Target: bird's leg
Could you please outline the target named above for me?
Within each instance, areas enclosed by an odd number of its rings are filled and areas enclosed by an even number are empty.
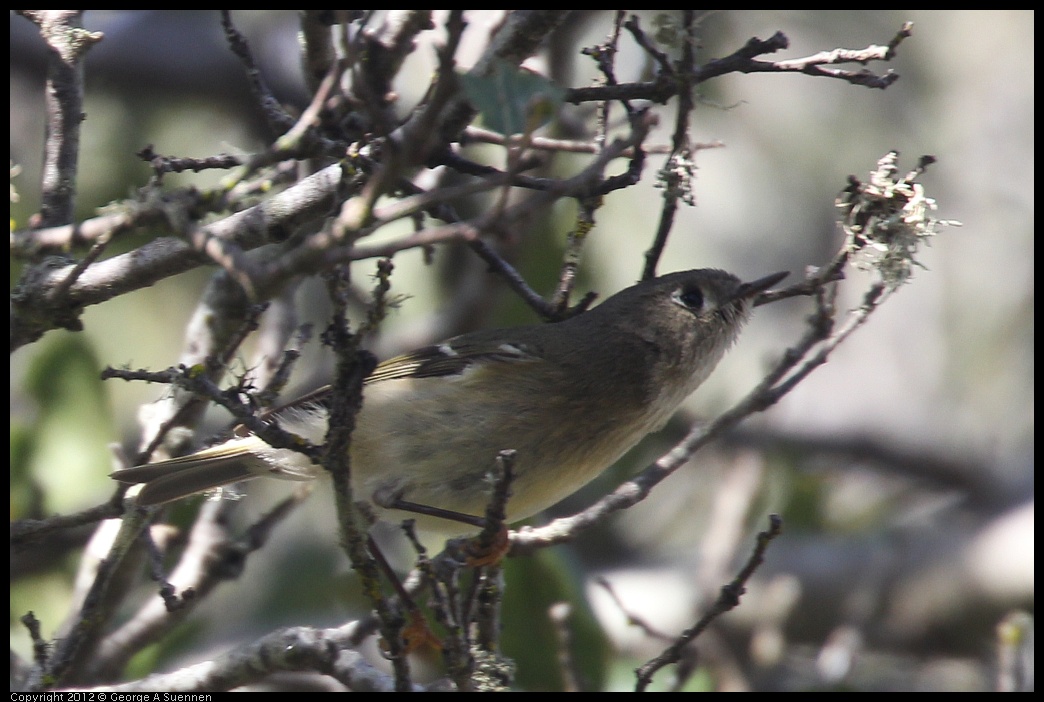
[[[378,496],[375,492],[373,501],[383,508],[393,509],[454,521],[481,529],[486,528],[487,522],[485,518],[455,511],[408,501],[397,496],[389,500],[385,499],[378,502]]]
[[[479,567],[497,562],[505,556],[510,546],[507,527],[502,523],[492,523],[486,518],[416,503],[398,498],[381,502],[381,507],[454,521],[478,528],[482,531],[476,536],[468,539],[462,550],[465,557],[463,562],[470,567]]]
[[[506,506],[510,495],[510,485],[513,478],[513,469],[516,458],[516,450],[500,450],[496,459],[496,468],[491,473],[493,489],[483,517],[463,513],[413,502],[403,499],[401,489],[394,492],[379,488],[372,496],[373,501],[381,507],[400,510],[459,522],[481,529],[480,533],[468,542],[463,549],[466,564],[473,568],[498,562],[507,554],[510,544],[507,526]]]

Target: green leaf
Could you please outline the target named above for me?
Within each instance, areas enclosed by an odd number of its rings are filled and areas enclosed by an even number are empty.
[[[560,643],[549,613],[551,605],[561,602],[570,603],[572,613],[564,626],[569,630],[569,654],[583,690],[602,691],[612,650],[608,638],[595,617],[584,594],[582,575],[571,562],[568,548],[561,547],[546,549],[526,558],[508,559],[504,561],[506,584],[502,613],[503,631],[502,648],[504,654],[515,662],[517,667],[514,684],[519,690],[540,691],[563,690],[563,681],[559,655]]]
[[[540,75],[521,69],[502,60],[496,60],[490,75],[483,76],[460,74],[460,80],[468,99],[479,112],[483,125],[490,129],[506,136],[523,133],[529,133],[550,121],[563,102],[565,91]]]
[[[30,364],[25,379],[25,393],[35,404],[31,423],[20,423],[13,419],[11,425],[12,449],[12,515],[28,505],[13,503],[16,495],[28,495],[32,490],[43,489],[47,511],[65,511],[81,508],[111,491],[111,481],[106,477],[111,468],[111,453],[107,445],[113,435],[111,412],[99,373],[100,367],[93,348],[83,335],[58,335],[44,344]]]

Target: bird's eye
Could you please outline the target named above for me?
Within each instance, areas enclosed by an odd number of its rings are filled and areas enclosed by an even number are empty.
[[[685,307],[693,311],[699,311],[702,307],[704,303],[704,297],[702,292],[698,286],[692,286],[679,290],[676,294],[676,299]]]

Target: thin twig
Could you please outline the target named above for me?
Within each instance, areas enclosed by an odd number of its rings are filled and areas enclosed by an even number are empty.
[[[658,656],[636,669],[636,692],[644,692],[651,682],[656,671],[681,659],[683,649],[698,637],[714,620],[724,613],[738,606],[741,597],[745,592],[747,582],[764,560],[764,555],[770,542],[782,533],[782,519],[774,514],[769,517],[769,529],[758,534],[755,546],[747,562],[736,577],[722,588],[718,598],[704,615],[693,626],[680,634],[675,641]]]
[[[672,151],[659,175],[664,201],[654,240],[646,254],[641,280],[649,280],[655,277],[657,265],[665,247],[680,200],[693,205],[692,184],[695,166],[689,146],[690,115],[694,107],[690,78],[695,67],[695,48],[696,38],[694,34],[695,10],[683,10],[683,22],[682,53],[676,73],[678,77],[678,104],[672,141]],[[637,17],[633,22],[637,29]]]

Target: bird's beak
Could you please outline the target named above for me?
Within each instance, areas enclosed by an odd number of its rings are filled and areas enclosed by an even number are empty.
[[[756,280],[751,282],[742,283],[736,290],[732,299],[747,299],[752,298],[759,293],[764,291],[781,281],[789,275],[789,271],[783,271]]]

